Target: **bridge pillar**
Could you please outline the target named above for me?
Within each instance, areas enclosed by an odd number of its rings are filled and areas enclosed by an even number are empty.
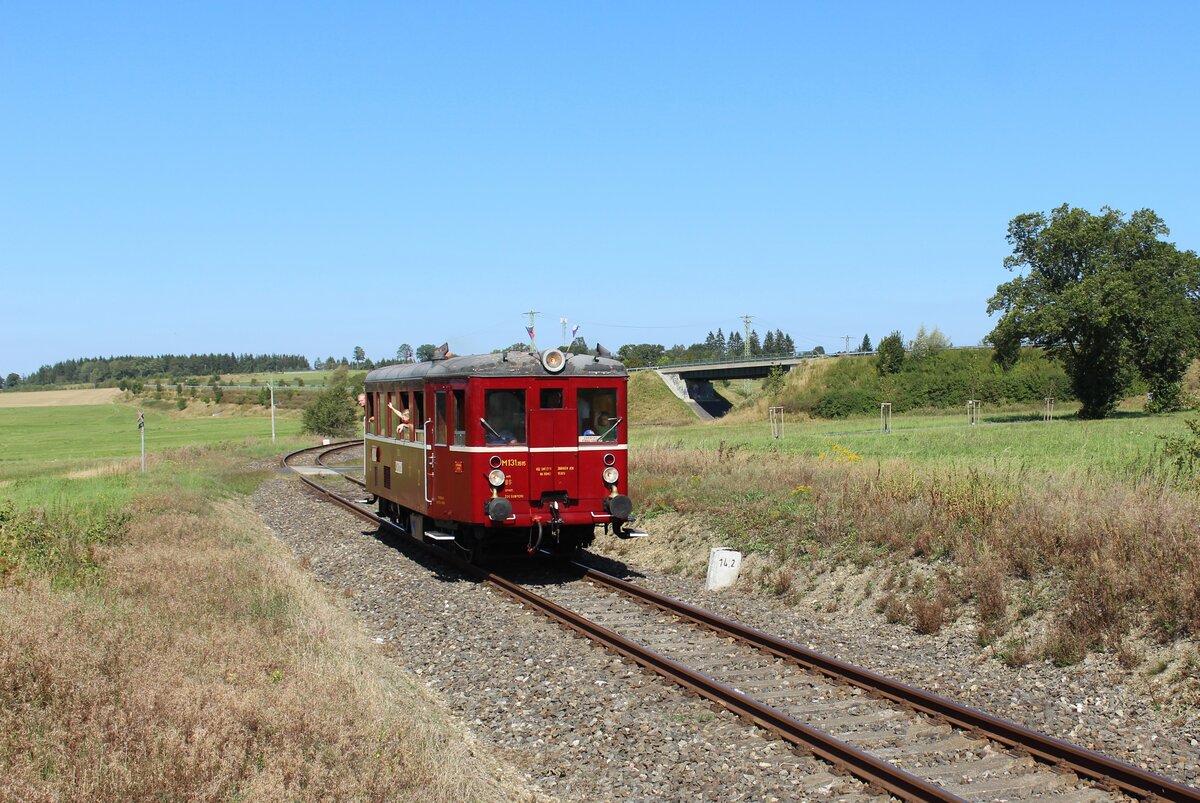
[[[677,397],[686,402],[691,400],[688,391],[688,384],[680,377],[678,373],[655,370],[667,386]]]

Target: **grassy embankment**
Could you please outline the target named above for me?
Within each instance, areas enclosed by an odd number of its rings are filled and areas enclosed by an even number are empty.
[[[691,423],[696,420],[695,415],[687,405],[670,391],[658,375],[650,371],[637,371],[629,376],[627,412],[630,420],[636,427],[651,426],[668,426],[676,424]]]
[[[878,415],[828,421],[790,416],[783,440],[772,440],[763,400],[751,399],[725,421],[635,428],[631,456],[632,492],[656,537],[623,545],[622,552],[634,561],[656,561],[665,568],[701,575],[710,545],[728,545],[746,550],[751,581],[797,602],[836,567],[853,566],[870,579],[825,606],[873,604],[890,618],[929,633],[967,613],[976,618],[980,643],[1011,662],[1046,657],[1063,664],[1079,660],[1088,650],[1114,650],[1133,666],[1146,648],[1200,635],[1200,505],[1192,479],[1175,475],[1161,451],[1161,435],[1181,435],[1186,414],[1146,416],[1136,400],[1109,421],[1079,421],[1059,406],[1059,418],[1044,424],[1037,408],[984,415],[984,423],[967,427],[965,412],[894,415],[892,434],[880,434]],[[667,516],[665,532],[653,528],[654,516]],[[812,382],[801,373],[792,382]]]
[[[493,762],[475,752],[424,690],[393,669],[365,640],[354,617],[319,588],[245,508],[244,499],[271,471],[245,468],[288,447],[260,437],[263,421],[238,418],[158,420],[148,415],[148,447],[162,436],[146,474],[111,462],[136,450],[135,413],[125,406],[34,411],[0,410],[0,488],[0,800],[250,799],[481,800],[515,795]]]

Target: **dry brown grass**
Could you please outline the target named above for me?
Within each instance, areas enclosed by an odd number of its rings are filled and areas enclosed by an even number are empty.
[[[1153,485],[1094,479],[1089,485],[970,470],[918,471],[903,462],[872,464],[812,460],[801,456],[722,449],[716,451],[660,447],[631,452],[633,494],[647,510],[666,509],[706,522],[724,543],[759,556],[773,578],[788,562],[820,556],[833,562],[875,563],[912,559],[953,569],[954,576],[923,602],[884,598],[878,603],[887,615],[907,620],[928,631],[965,601],[972,600],[980,619],[997,635],[1014,626],[1022,613],[1010,611],[1007,586],[1014,581],[1053,581],[1058,591],[1050,628],[1040,644],[1028,648],[1061,662],[1077,660],[1090,649],[1117,649],[1130,630],[1142,626],[1161,641],[1200,635],[1200,499]]]
[[[938,632],[945,622],[946,614],[946,609],[943,603],[937,599],[930,600],[922,596],[915,596],[910,603],[913,620],[913,626],[916,631],[923,634],[932,634]]]
[[[136,515],[121,544],[102,555],[105,581],[70,592],[53,591],[44,579],[0,591],[0,800],[488,800],[523,796],[521,790],[457,730],[427,692],[408,681],[367,644],[353,617],[319,589],[245,512],[226,502],[210,513],[202,501],[154,500]]]
[[[92,467],[69,472],[63,476],[67,479],[86,479],[103,476],[113,476],[133,472],[139,470],[141,465],[140,458],[104,461]],[[155,463],[159,462],[158,456],[152,454],[147,456],[147,465],[152,467]]]

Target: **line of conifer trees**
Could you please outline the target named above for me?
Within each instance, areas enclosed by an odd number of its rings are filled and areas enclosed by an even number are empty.
[[[260,354],[221,354],[97,357],[67,360],[42,367],[25,378],[23,384],[36,385],[92,384],[96,385],[113,384],[123,379],[141,379],[155,377],[165,377],[174,380],[192,376],[208,376],[216,374],[289,371],[302,371],[311,368],[305,355]]]

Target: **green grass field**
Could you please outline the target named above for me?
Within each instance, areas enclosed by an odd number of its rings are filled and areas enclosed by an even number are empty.
[[[49,474],[85,468],[103,461],[139,458],[140,438],[137,426],[137,408],[121,404],[103,405],[0,409],[0,481],[28,474]],[[152,455],[181,447],[258,439],[270,443],[271,427],[269,412],[264,410],[261,415],[223,415],[211,416],[177,415],[171,412],[146,409],[146,453]],[[296,414],[276,415],[276,430],[278,438],[292,438],[300,433],[300,419]]]
[[[1129,411],[1103,421],[1079,421],[1067,412],[1049,424],[1041,421],[1037,410],[986,415],[978,425],[967,426],[965,415],[895,415],[891,434],[880,433],[878,417],[823,421],[787,421],[782,440],[773,440],[768,422],[723,421],[664,426],[632,426],[632,446],[668,446],[717,449],[720,445],[835,459],[848,457],[834,450],[835,445],[867,460],[906,459],[917,465],[936,467],[992,467],[1015,471],[1101,473],[1118,476],[1139,475],[1152,465],[1161,449],[1161,436],[1183,434],[1185,413],[1151,416]],[[140,445],[134,406],[116,405],[0,409],[0,481],[26,474],[54,474],[117,460],[138,458]],[[270,441],[270,420],[266,410],[248,416],[241,410],[216,416],[177,415],[173,410],[157,410],[146,407],[146,449],[149,456],[185,446],[260,439]],[[276,415],[278,438],[298,436],[301,422],[294,413]]]
[[[921,467],[994,468],[1023,473],[1072,473],[1086,476],[1099,473],[1115,477],[1139,476],[1157,466],[1162,442],[1159,436],[1183,435],[1185,413],[1152,416],[1137,412],[1123,412],[1103,421],[1082,421],[1065,412],[1051,422],[1042,422],[1039,410],[986,415],[978,425],[968,426],[965,414],[893,416],[891,434],[882,434],[878,417],[785,422],[782,440],[773,440],[769,422],[722,421],[666,427],[636,427],[632,431],[633,446],[666,446],[715,449],[720,446],[805,455],[829,459],[906,460]],[[839,452],[834,445],[853,454]]]
[[[210,474],[155,470],[161,456],[186,462],[187,448],[228,445],[236,446],[240,453],[269,457],[312,442],[312,437],[300,438],[300,416],[293,414],[276,416],[277,442],[271,443],[270,414],[198,416],[146,409],[146,448],[148,468],[145,474],[135,470],[140,462],[140,440],[137,425],[137,408],[122,404],[0,409],[0,497],[22,508],[43,508],[54,517],[85,508],[101,518],[121,509],[137,494],[162,484],[221,495]]]

